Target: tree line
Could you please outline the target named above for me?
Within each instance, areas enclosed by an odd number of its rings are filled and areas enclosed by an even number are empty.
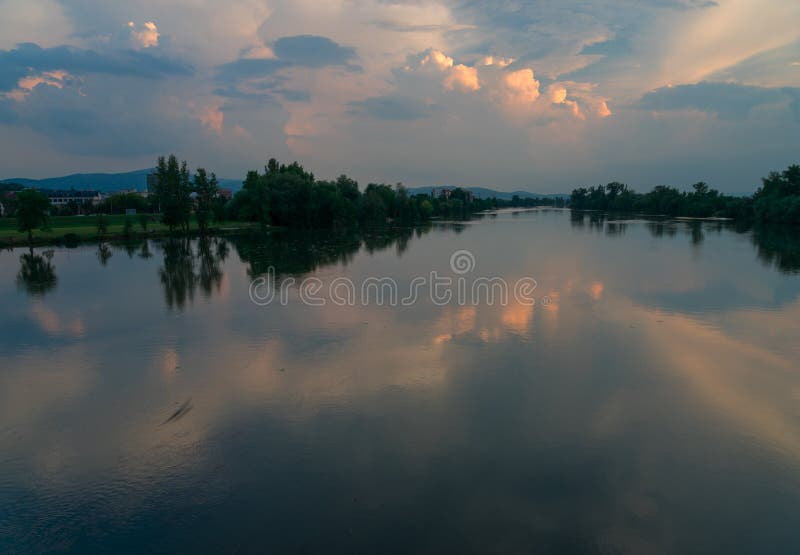
[[[426,194],[412,194],[400,183],[393,186],[381,183],[370,183],[362,191],[356,181],[344,174],[332,181],[318,179],[297,162],[282,164],[273,158],[266,165],[263,173],[252,171],[248,173],[241,189],[226,208],[227,216],[232,220],[257,222],[263,226],[268,225],[317,229],[371,227],[389,224],[405,225],[425,222],[435,217],[443,218],[464,219],[477,212],[513,205],[536,204],[537,199],[506,201],[493,198],[485,199],[475,198],[466,190],[459,188],[450,189],[446,197]],[[553,203],[548,199],[542,199],[539,203]]]
[[[762,184],[753,196],[745,197],[727,195],[711,188],[704,182],[695,183],[689,193],[673,187],[661,185],[646,193],[637,193],[624,184],[617,182],[586,188],[573,189],[569,199],[569,207],[575,210],[595,210],[626,213],[636,213],[685,217],[722,217],[749,221],[783,223],[800,223],[800,165],[792,165],[782,172],[772,172],[762,180]]]
[[[412,194],[401,184],[370,183],[362,190],[356,181],[344,174],[332,181],[318,179],[297,162],[286,165],[271,158],[262,172],[249,171],[241,188],[230,201],[221,195],[215,174],[199,167],[193,174],[185,163],[172,156],[158,158],[155,172],[155,185],[146,198],[136,194],[115,195],[96,206],[98,233],[102,235],[105,230],[104,213],[131,208],[158,213],[157,217],[172,233],[189,231],[191,222],[195,222],[201,235],[205,235],[213,224],[228,221],[253,222],[263,227],[272,226],[309,229],[364,229],[387,225],[412,225],[429,221],[433,218],[464,219],[475,213],[496,208],[564,204],[560,199],[519,199],[476,198],[465,189],[449,189],[446,195]],[[737,220],[800,223],[800,166],[794,165],[781,172],[773,172],[763,179],[761,187],[752,197],[740,197],[723,194],[702,182],[694,184],[690,193],[668,186],[658,186],[648,193],[638,193],[619,182],[572,190],[567,206],[575,210],[591,210],[696,217],[725,217]],[[19,231],[26,233],[30,243],[33,229],[45,227],[52,208],[46,196],[32,188],[14,192],[14,211]],[[126,233],[130,232],[133,222],[126,222]],[[141,225],[146,232],[148,221],[142,220]]]

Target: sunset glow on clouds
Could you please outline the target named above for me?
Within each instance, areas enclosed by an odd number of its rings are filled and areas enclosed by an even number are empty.
[[[364,181],[402,181],[409,185],[457,184],[560,193],[578,185],[621,179],[641,188],[664,182],[681,186],[703,179],[726,191],[751,191],[765,172],[797,161],[800,121],[800,4],[778,0],[651,0],[640,4],[619,0],[545,2],[504,0],[488,3],[471,1],[297,0],[174,1],[136,0],[123,4],[86,0],[0,0],[0,166],[4,177],[56,175],[76,171],[121,171],[150,166],[157,155],[171,152],[227,177],[240,177],[269,158],[299,159],[323,178],[346,172]]]

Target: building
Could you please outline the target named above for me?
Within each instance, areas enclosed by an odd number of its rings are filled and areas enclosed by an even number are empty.
[[[445,200],[449,200],[456,189],[451,187],[442,187],[437,190],[437,188],[432,188],[431,198],[435,199],[437,198]],[[467,189],[461,189],[463,192],[465,201],[469,203],[473,202],[473,193]]]
[[[448,187],[443,187],[438,189],[436,188],[432,189],[431,197],[435,199],[436,198],[444,199],[445,200],[449,199],[452,193],[453,189]]]
[[[232,190],[227,188],[220,188],[218,191],[219,196],[220,196],[227,200],[231,200],[233,196]]]
[[[53,206],[58,207],[67,205],[71,203],[79,205],[86,203],[90,203],[94,206],[98,205],[103,199],[102,194],[98,191],[87,191],[71,190],[67,191],[55,190],[41,190],[48,198]]]

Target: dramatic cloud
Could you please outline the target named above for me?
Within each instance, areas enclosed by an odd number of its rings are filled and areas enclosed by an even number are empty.
[[[800,88],[768,88],[727,83],[702,82],[697,84],[662,88],[644,95],[639,104],[642,108],[655,111],[694,110],[714,114],[723,119],[736,120],[748,119],[757,108],[776,110],[780,112],[791,111],[796,119],[800,111]]]
[[[350,70],[358,70],[357,66],[352,63],[356,56],[354,49],[342,46],[325,37],[305,35],[280,38],[270,48],[266,45],[246,49],[240,59],[223,65],[218,68],[218,79],[232,81],[245,79],[266,77],[282,69],[297,68],[319,69],[329,66],[341,66]],[[259,53],[262,57],[257,57]]]
[[[144,52],[129,50],[116,50],[101,52],[67,46],[44,48],[32,43],[25,43],[12,50],[0,51],[0,91],[7,91],[16,87],[20,79],[30,76],[35,76],[50,72],[60,71],[78,75],[83,74],[105,74],[117,76],[129,76],[145,78],[159,78],[188,76],[193,73],[192,67],[178,61]]]
[[[563,0],[555,3],[526,0],[329,1],[307,0],[196,0],[108,2],[97,0],[0,0],[0,87],[0,165],[6,173],[36,177],[70,171],[127,170],[149,165],[155,156],[172,150],[227,177],[240,177],[270,156],[304,161],[323,177],[348,172],[363,181],[402,181],[410,185],[450,183],[562,192],[576,185],[623,178],[637,184],[707,182],[731,190],[751,190],[762,173],[797,161],[797,137],[800,133],[800,4],[783,0]]]
[[[505,102],[509,104],[522,104],[535,102],[539,95],[539,87],[540,83],[534,77],[533,70],[526,68],[507,73],[503,78],[503,84],[505,88],[503,93]]]

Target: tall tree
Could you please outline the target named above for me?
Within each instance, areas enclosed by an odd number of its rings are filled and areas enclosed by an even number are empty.
[[[205,234],[212,216],[213,204],[218,194],[218,183],[215,174],[211,173],[210,178],[204,168],[199,168],[194,177],[194,191],[196,195],[196,209],[195,209],[198,226],[201,234]]]
[[[17,205],[16,211],[17,223],[17,228],[20,232],[27,233],[29,245],[32,243],[32,230],[43,228],[47,223],[48,214],[50,209],[50,201],[45,195],[33,189],[19,191],[15,196]]]
[[[156,192],[163,223],[168,226],[171,232],[178,226],[188,230],[188,225],[191,207],[191,186],[189,174],[186,162],[180,164],[174,155],[170,155],[167,159],[159,157],[156,170],[157,183]]]

